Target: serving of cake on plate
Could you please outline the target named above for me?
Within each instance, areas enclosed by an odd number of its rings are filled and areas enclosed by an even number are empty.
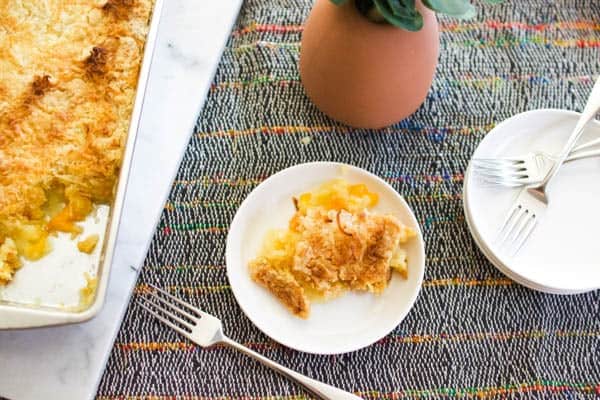
[[[338,296],[349,290],[364,291],[378,294],[385,290],[395,270],[404,279],[408,274],[407,254],[401,246],[417,234],[412,228],[405,226],[396,216],[379,214],[371,209],[379,202],[377,194],[369,191],[365,184],[352,184],[342,179],[334,179],[313,190],[293,199],[296,210],[286,230],[271,230],[267,234],[260,254],[250,262],[249,268],[252,279],[269,290],[294,314],[302,318],[309,318],[311,300],[327,300]]]

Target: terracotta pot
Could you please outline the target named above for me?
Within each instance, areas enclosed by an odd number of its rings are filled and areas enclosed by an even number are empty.
[[[362,128],[380,128],[404,119],[415,111],[424,101],[434,76],[439,50],[439,34],[435,13],[418,4],[424,19],[424,26],[419,32],[411,32],[388,25],[371,22],[357,11],[352,0],[338,7],[329,0],[317,0],[305,24],[300,55],[300,74],[306,93],[318,108],[331,117],[349,125]]]

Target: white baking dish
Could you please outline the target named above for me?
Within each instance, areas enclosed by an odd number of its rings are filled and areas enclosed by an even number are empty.
[[[0,329],[29,328],[73,323],[85,321],[95,316],[103,306],[126,189],[140,117],[155,46],[159,22],[163,6],[163,0],[155,0],[146,40],[128,132],[119,179],[114,200],[110,206],[104,205],[98,206],[92,215],[83,222],[84,236],[96,233],[101,237],[92,255],[79,252],[76,247],[76,241],[70,240],[67,234],[60,234],[55,238],[50,238],[53,251],[40,260],[33,262],[26,261],[11,283],[5,287],[0,288]],[[90,302],[81,303],[79,292],[86,284],[85,273],[97,278],[97,287]]]

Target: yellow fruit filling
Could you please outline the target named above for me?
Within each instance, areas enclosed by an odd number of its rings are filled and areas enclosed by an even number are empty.
[[[349,290],[366,291],[378,294],[386,288],[391,277],[392,271],[397,271],[401,277],[408,278],[407,252],[401,246],[417,234],[414,229],[402,224],[394,215],[382,215],[371,210],[379,201],[378,195],[370,191],[365,184],[352,184],[342,179],[336,179],[323,184],[311,192],[303,193],[293,199],[296,210],[290,221],[288,229],[268,231],[261,250],[257,257],[250,262],[249,267],[251,278],[271,292],[295,315],[305,319],[309,316],[311,299],[326,300],[340,295]]]
[[[94,250],[99,240],[99,235],[95,234],[89,236],[85,239],[77,243],[78,250],[84,253],[91,254]]]

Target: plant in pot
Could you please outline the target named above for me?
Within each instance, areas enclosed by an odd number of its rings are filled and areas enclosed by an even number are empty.
[[[317,0],[305,24],[302,40],[300,58],[300,74],[306,93],[317,107],[334,119],[355,127],[364,128],[378,128],[387,126],[405,118],[414,112],[424,101],[433,79],[437,63],[439,47],[439,36],[436,12],[459,18],[470,18],[477,12],[469,0]],[[487,3],[498,3],[502,0],[486,0]]]

